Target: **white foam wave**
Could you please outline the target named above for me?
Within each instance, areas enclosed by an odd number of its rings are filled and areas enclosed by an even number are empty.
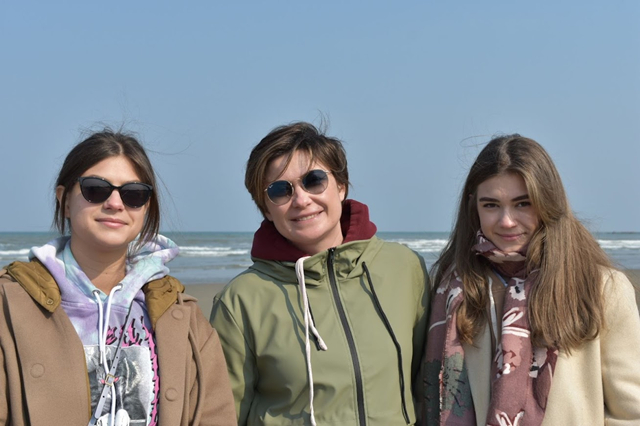
[[[430,253],[439,252],[446,246],[447,240],[445,239],[397,239],[393,240],[388,240],[395,242],[403,244],[407,246],[413,250],[420,252]]]
[[[640,240],[598,240],[598,242],[603,249],[608,250],[619,250],[623,249],[640,250]]]
[[[245,249],[240,249],[229,247],[218,247],[196,246],[180,246],[180,255],[188,257],[221,257],[232,256],[247,255],[249,251]]]
[[[23,257],[27,257],[30,250],[31,249],[19,249],[17,250],[4,250],[0,251],[0,258],[11,257],[19,257],[17,256]]]

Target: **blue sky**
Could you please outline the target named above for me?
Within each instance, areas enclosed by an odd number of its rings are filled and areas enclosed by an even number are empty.
[[[517,1],[457,2],[336,2],[278,1],[214,2],[118,1],[0,2],[0,141],[2,156],[0,231],[46,231],[51,224],[54,178],[68,150],[89,132],[106,124],[136,132],[149,151],[162,183],[165,231],[254,231],[262,219],[243,186],[244,166],[252,147],[275,126],[303,119],[317,124],[323,115],[329,120],[329,134],[345,140],[353,186],[349,195],[369,205],[372,217],[381,231],[449,231],[463,178],[482,145],[495,134],[517,132],[537,140],[550,152],[563,178],[573,209],[595,231],[640,231],[640,1]]]

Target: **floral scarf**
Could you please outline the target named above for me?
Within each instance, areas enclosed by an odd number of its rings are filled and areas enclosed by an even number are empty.
[[[537,270],[525,277],[524,255],[518,252],[506,253],[501,251],[479,231],[478,242],[473,248],[476,254],[488,258],[497,273],[503,275],[505,270],[517,272],[510,274],[503,280],[507,288],[503,305],[501,339],[492,358],[491,373],[491,397],[485,423],[489,426],[536,426],[542,423],[557,356],[557,350],[531,347],[527,297],[535,281]],[[452,269],[439,284],[433,299],[423,369],[424,400],[422,410],[422,424],[468,426],[477,424],[463,347],[456,328],[457,311],[463,299],[464,286],[456,270]],[[491,288],[491,278],[487,282]]]

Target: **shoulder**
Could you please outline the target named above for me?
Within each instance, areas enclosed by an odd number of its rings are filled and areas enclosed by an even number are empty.
[[[605,315],[605,329],[610,329],[616,324],[627,321],[627,319],[637,322],[639,316],[636,298],[636,289],[629,279],[623,272],[610,268],[602,268],[602,289],[604,301]]]
[[[403,259],[407,261],[411,261],[418,262],[422,261],[422,256],[415,251],[411,249],[406,245],[398,242],[392,242],[373,237],[371,241],[370,245],[379,252],[379,256],[382,256],[386,258],[394,258]]]
[[[285,282],[272,275],[253,268],[249,268],[231,280],[214,298],[214,306],[221,303],[229,309],[235,310],[246,306],[261,305],[282,294],[281,288]]]
[[[601,268],[602,286],[602,290],[605,300],[610,299],[614,300],[620,298],[628,298],[635,299],[635,287],[624,272],[611,268]]]

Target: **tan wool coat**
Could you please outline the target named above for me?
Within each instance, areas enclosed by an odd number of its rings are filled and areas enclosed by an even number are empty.
[[[15,262],[0,272],[0,362],[4,367],[0,372],[0,425],[50,425],[87,426],[91,415],[90,391],[83,345],[64,309],[60,308],[61,296],[57,284],[44,266],[37,261],[27,263]],[[235,409],[224,358],[217,335],[199,309],[194,298],[181,294],[185,287],[174,278],[168,276],[146,284],[143,289],[150,318],[155,332],[160,376],[159,409],[159,426],[216,425],[236,425]]]

